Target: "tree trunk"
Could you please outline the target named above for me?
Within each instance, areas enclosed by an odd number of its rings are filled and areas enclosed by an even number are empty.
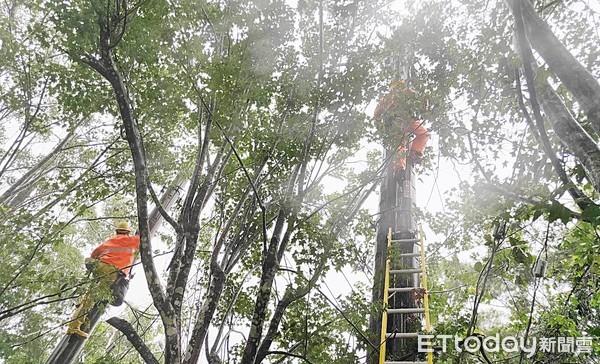
[[[162,285],[154,263],[152,248],[149,232],[148,187],[149,182],[145,152],[140,131],[136,122],[123,78],[115,62],[113,48],[110,43],[110,35],[106,24],[101,24],[99,52],[101,56],[99,60],[89,56],[83,61],[105,78],[111,84],[125,130],[125,134],[131,153],[134,166],[136,196],[138,220],[138,227],[140,235],[140,256],[148,285],[153,301],[160,315],[164,327],[165,341],[165,363],[177,364],[181,362],[181,338],[175,313],[170,303],[165,296]]]
[[[572,94],[579,103],[585,112],[592,127],[596,133],[600,134],[600,85],[591,73],[582,65],[578,61],[554,34],[546,22],[538,15],[533,6],[528,0],[504,0],[512,11],[512,3],[515,1],[521,1],[522,15],[525,25],[526,34],[532,46],[543,58],[549,66],[550,70],[555,74]]]
[[[559,159],[557,157],[547,135],[544,121],[538,99],[534,74],[535,61],[526,34],[522,13],[523,3],[513,2],[513,13],[515,20],[515,33],[519,52],[523,60],[523,68],[525,77],[527,81],[527,86],[530,96],[530,101],[534,117],[536,127],[539,133],[544,152],[551,162],[556,173],[577,205],[583,210],[594,202],[576,186],[571,181]],[[527,110],[523,111],[527,114]]]
[[[46,165],[57,155],[61,152],[65,145],[72,140],[76,129],[74,127],[58,145],[35,165],[33,166],[7,190],[0,196],[0,202],[5,203],[12,208],[18,208],[28,196],[32,189],[31,187],[44,175],[46,169]],[[21,193],[25,191],[27,193]]]
[[[263,262],[261,278],[258,288],[253,317],[249,334],[242,358],[242,363],[249,364],[254,362],[262,335],[263,325],[266,317],[267,309],[271,296],[271,292],[273,281],[279,265],[277,259],[277,255],[281,234],[286,221],[286,212],[281,208],[276,222],[267,253]],[[288,231],[293,228],[293,222],[288,221]]]
[[[592,138],[574,118],[569,111],[560,98],[547,82],[542,82],[538,81],[539,98],[541,106],[548,118],[552,123],[555,133],[569,150],[581,163],[585,171],[587,176],[597,192],[600,193],[600,149],[596,143]]]
[[[188,346],[188,350],[184,357],[184,362],[187,364],[197,364],[203,343],[208,331],[209,326],[221,296],[225,282],[226,277],[219,264],[211,263],[211,274],[212,276],[210,286],[207,293],[206,298],[202,306],[198,312],[195,321],[195,325]]]

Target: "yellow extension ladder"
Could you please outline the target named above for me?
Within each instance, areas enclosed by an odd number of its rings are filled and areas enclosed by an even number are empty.
[[[426,362],[418,361],[386,361],[386,343],[388,339],[414,338],[418,337],[419,332],[403,333],[387,333],[387,327],[388,315],[393,314],[424,314],[426,333],[431,334],[431,328],[429,310],[429,302],[427,288],[427,279],[425,261],[425,247],[424,234],[421,226],[419,235],[419,239],[408,239],[392,240],[392,232],[391,227],[388,232],[388,251],[385,272],[383,302],[383,308],[381,324],[380,351],[379,364],[423,364]],[[423,308],[388,308],[388,300],[390,295],[398,293],[409,293],[414,291],[416,287],[398,287],[390,288],[390,274],[414,274],[417,273],[421,274],[421,278],[423,294]],[[409,242],[419,243],[419,253],[402,253],[399,257],[420,257],[420,269],[390,269],[390,255],[393,243],[411,243]],[[433,359],[432,346],[430,342],[428,343],[427,364],[433,364]]]

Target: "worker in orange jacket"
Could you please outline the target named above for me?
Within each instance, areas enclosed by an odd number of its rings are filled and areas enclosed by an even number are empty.
[[[115,228],[116,235],[108,239],[101,244],[92,252],[91,257],[86,259],[86,267],[91,271],[95,282],[91,284],[87,292],[82,298],[74,314],[67,331],[67,335],[74,334],[84,338],[88,338],[89,334],[82,330],[82,325],[86,324],[88,315],[96,302],[105,302],[114,303],[113,290],[117,282],[126,279],[139,249],[140,239],[139,235],[130,235],[132,230],[128,222],[119,222]]]
[[[424,126],[421,116],[428,108],[427,100],[408,87],[401,79],[393,83],[390,88],[390,92],[381,99],[375,110],[374,115],[378,129],[386,135],[398,135],[400,141],[393,164],[394,171],[395,175],[402,174],[406,167],[407,156],[406,150],[409,149],[408,158],[411,163],[420,163],[422,159],[424,149],[429,139],[430,134]],[[413,140],[409,141],[411,135],[415,136]]]

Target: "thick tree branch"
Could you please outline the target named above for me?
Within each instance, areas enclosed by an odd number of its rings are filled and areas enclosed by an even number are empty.
[[[322,260],[315,270],[314,274],[304,287],[298,288],[288,287],[283,298],[279,302],[272,316],[268,330],[260,346],[254,363],[257,364],[261,363],[267,355],[273,340],[278,331],[280,323],[288,306],[294,302],[304,297],[313,289],[325,270],[328,258],[330,254],[331,248],[337,237],[354,217],[364,202],[374,189],[377,184],[373,184],[370,188],[366,190],[363,194],[357,193],[354,198],[354,203],[349,203],[344,213],[339,215],[339,218],[331,224],[332,234],[328,244],[326,245]],[[286,247],[282,245],[278,253],[278,261],[282,259]],[[361,185],[361,189],[367,185]]]
[[[189,354],[189,363],[195,363],[199,356],[201,350],[201,346],[208,332],[210,320],[213,316],[220,298],[225,282],[226,276],[218,260],[221,254],[222,247],[223,247],[235,220],[238,219],[238,215],[251,191],[249,186],[241,197],[221,232],[211,254],[210,268],[211,276],[211,283],[210,288],[206,295],[205,304],[200,311],[201,315],[198,315],[193,332],[194,332],[186,357],[187,359]],[[187,275],[185,280],[177,280],[172,300],[176,309],[180,309],[181,302],[183,302],[183,293],[187,279]]]
[[[128,341],[130,342],[142,358],[146,364],[159,364],[159,362],[151,351],[147,346],[144,341],[130,323],[120,318],[116,317],[112,317],[106,321],[108,323],[126,336]]]
[[[223,145],[215,157],[215,162],[209,167],[202,183],[199,187],[190,185],[190,189],[196,191],[191,196],[188,189],[188,195],[180,216],[182,231],[177,237],[175,251],[168,268],[170,272],[167,282],[167,295],[173,298],[173,293],[177,286],[185,285],[194,256],[197,243],[197,237],[200,229],[199,222],[199,216],[206,204],[206,202],[211,195],[213,190],[212,184],[216,177],[220,175],[229,158],[229,154],[223,157],[225,148]],[[192,184],[195,184],[192,177]],[[220,164],[221,168],[217,169]]]
[[[575,119],[557,94],[547,82],[538,78],[537,83],[541,106],[548,118],[553,123],[553,128],[556,134],[569,150],[580,162],[584,168],[587,176],[597,192],[600,193],[600,149],[596,143],[592,138]]]
[[[214,313],[217,307],[225,283],[226,277],[223,271],[215,259],[211,259],[211,278],[206,297],[203,304],[197,314],[195,320],[195,325],[188,345],[188,349],[183,359],[185,364],[197,364],[199,358],[203,342]]]
[[[515,30],[519,52],[523,59],[523,66],[529,92],[530,96],[530,100],[536,124],[546,156],[550,159],[555,171],[564,185],[568,187],[568,191],[575,202],[582,210],[593,203],[590,198],[581,192],[572,182],[567,175],[556,155],[549,140],[544,124],[544,120],[541,114],[536,91],[532,65],[534,61],[532,52],[525,34],[523,19],[521,13],[521,7],[522,1],[515,1],[513,4],[513,13],[515,20]]]
[[[524,28],[527,33],[527,37],[533,46],[549,65],[550,69],[563,83],[581,105],[587,114],[590,125],[600,135],[600,85],[593,75],[585,69],[553,33],[547,23],[538,15],[530,1],[526,0],[504,0],[512,12],[519,11],[519,18],[523,20]]]
[[[269,349],[275,337],[279,331],[279,326],[282,319],[288,306],[306,296],[312,289],[320,277],[325,265],[321,264],[317,269],[309,282],[303,287],[296,289],[291,286],[287,288],[283,298],[279,301],[273,314],[266,334],[258,350],[254,364],[260,364],[268,354]]]
[[[242,279],[239,287],[229,303],[221,321],[217,335],[213,344],[210,350],[210,357],[216,357],[219,346],[227,320],[230,316],[236,302],[238,298],[242,291],[244,284],[248,278],[259,266],[255,266],[255,267],[249,270]]]
[[[13,198],[18,195],[20,188],[27,184],[37,181],[43,174],[43,169],[49,161],[62,151],[65,145],[72,140],[77,127],[73,127],[63,139],[58,143],[54,149],[33,166],[7,190],[0,197],[0,202],[6,202],[11,207],[16,207],[20,201],[13,201]],[[38,176],[33,176],[38,173]]]
[[[289,240],[290,234],[294,229],[295,219],[294,215],[288,217],[288,212],[282,208],[279,212],[266,255],[262,265],[262,272],[255,304],[251,327],[242,358],[242,363],[253,363],[256,357],[258,346],[262,337],[263,325],[266,317],[268,305],[270,301],[272,285],[279,266],[278,252],[280,245],[285,246]],[[280,237],[287,222],[287,228],[283,238]]]

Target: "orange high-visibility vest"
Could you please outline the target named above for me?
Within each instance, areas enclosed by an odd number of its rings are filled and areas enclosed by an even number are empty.
[[[91,257],[114,266],[127,275],[134,260],[134,254],[137,249],[139,249],[140,239],[138,235],[131,236],[123,234],[118,234],[103,242],[92,252]]]
[[[409,149],[422,155],[430,136],[430,134],[426,128],[422,125],[423,121],[416,119],[413,122],[406,126],[404,130],[407,135],[414,134],[414,139],[409,144]],[[394,171],[402,170],[406,168],[406,156],[407,144],[405,143],[399,146],[397,150],[396,157],[393,163]]]
[[[413,99],[413,106],[424,111],[428,108],[426,98],[419,99],[418,94],[407,86],[404,82],[400,80],[392,84],[390,88],[390,92],[383,97],[378,104],[374,113],[374,119],[383,119],[386,113],[396,109],[405,106],[407,100]],[[415,117],[410,110],[399,110],[403,112],[396,112],[394,121],[403,127],[401,129],[405,135],[399,135],[398,138],[405,139],[410,135],[415,136],[410,145],[410,150],[420,153],[423,153],[430,136],[429,132],[423,125],[423,121]],[[396,158],[393,163],[394,171],[405,169],[406,163],[405,152],[409,143],[407,142],[399,145],[397,152]]]

